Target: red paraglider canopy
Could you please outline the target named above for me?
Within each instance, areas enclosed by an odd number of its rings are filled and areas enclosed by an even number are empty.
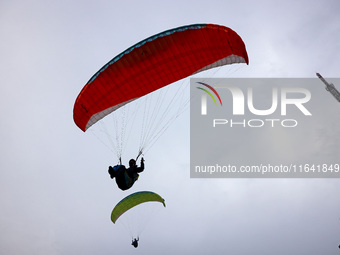
[[[74,107],[74,120],[76,124],[81,130],[85,131],[92,125],[110,113],[129,102],[174,82],[191,75],[211,68],[234,63],[248,63],[248,58],[245,46],[242,40],[238,34],[229,28],[223,26],[211,24],[197,24],[181,27],[169,30],[150,37],[134,45],[114,58],[99,70],[88,82],[77,97]]]

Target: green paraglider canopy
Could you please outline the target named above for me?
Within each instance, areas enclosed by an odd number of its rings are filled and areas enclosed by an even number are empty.
[[[153,192],[147,191],[140,191],[142,192],[137,192],[130,195],[121,200],[114,208],[111,214],[111,219],[113,223],[115,223],[119,217],[127,211],[136,206],[142,203],[149,202],[161,202],[165,208],[165,203],[163,198],[159,195]]]

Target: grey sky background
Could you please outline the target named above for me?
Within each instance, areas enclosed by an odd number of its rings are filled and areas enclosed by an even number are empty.
[[[340,3],[335,1],[240,1],[231,3],[226,1],[190,1],[180,2],[140,1],[5,1],[0,2],[0,31],[2,35],[0,46],[0,72],[2,84],[0,88],[1,139],[0,182],[0,254],[192,254],[339,254],[340,228],[339,179],[189,179],[189,113],[184,113],[146,154],[146,170],[129,193],[118,190],[107,174],[107,167],[114,163],[112,153],[92,135],[77,128],[72,119],[74,101],[87,80],[109,60],[132,45],[149,36],[171,28],[196,23],[215,23],[230,27],[240,35],[246,44],[250,63],[233,74],[234,77],[315,77],[316,70],[326,77],[339,77]],[[152,190],[163,196],[168,204],[164,210],[157,210],[154,224],[150,223],[141,237],[140,248],[134,249],[130,244],[130,236],[110,221],[110,213],[115,204],[125,196],[139,190]],[[338,157],[332,150],[336,145],[334,141],[339,125],[337,115],[339,106],[320,84],[319,92],[334,103],[329,122],[314,128],[321,130],[323,141],[329,141],[329,151],[321,151],[329,157]]]

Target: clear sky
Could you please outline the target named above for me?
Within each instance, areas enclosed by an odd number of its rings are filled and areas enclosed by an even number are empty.
[[[182,115],[145,155],[146,170],[132,189],[126,192],[120,191],[107,174],[107,167],[115,163],[113,154],[90,133],[84,133],[73,123],[73,106],[78,93],[93,74],[108,61],[130,46],[156,33],[179,26],[198,23],[214,23],[230,27],[240,35],[246,44],[250,63],[236,72],[233,77],[315,77],[316,70],[326,77],[339,78],[340,3],[335,0],[317,1],[199,1],[45,1],[39,0],[15,1],[3,0],[0,4],[0,75],[1,79],[0,92],[0,142],[0,252],[7,255],[26,254],[63,254],[262,254],[338,254],[340,239],[340,179],[190,179],[190,160],[189,117],[188,112]],[[164,196],[167,206],[164,210],[157,210],[157,223],[150,223],[143,233],[138,250],[130,246],[130,236],[110,221],[111,210],[124,196],[140,190],[152,190]],[[335,115],[323,137],[330,144],[329,151],[323,152],[336,158],[339,154],[334,135],[340,125]],[[321,86],[320,93],[327,93]]]

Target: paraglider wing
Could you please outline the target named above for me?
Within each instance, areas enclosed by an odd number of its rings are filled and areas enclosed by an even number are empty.
[[[153,192],[147,191],[143,191],[141,192],[137,192],[130,195],[121,200],[114,208],[111,214],[111,219],[114,224],[120,216],[127,211],[132,208],[142,203],[155,201],[153,202],[161,202],[164,206],[165,208],[165,203],[163,198],[159,195]]]
[[[240,36],[235,32],[229,28],[223,26],[211,24],[196,24],[176,28],[152,36],[134,45],[115,57],[99,70],[88,82],[84,87],[78,96],[75,103],[73,113],[74,120],[76,124],[81,130],[85,131],[99,120],[120,107],[136,99],[181,79],[202,71],[216,67],[236,63],[248,63],[248,58],[245,46]]]

